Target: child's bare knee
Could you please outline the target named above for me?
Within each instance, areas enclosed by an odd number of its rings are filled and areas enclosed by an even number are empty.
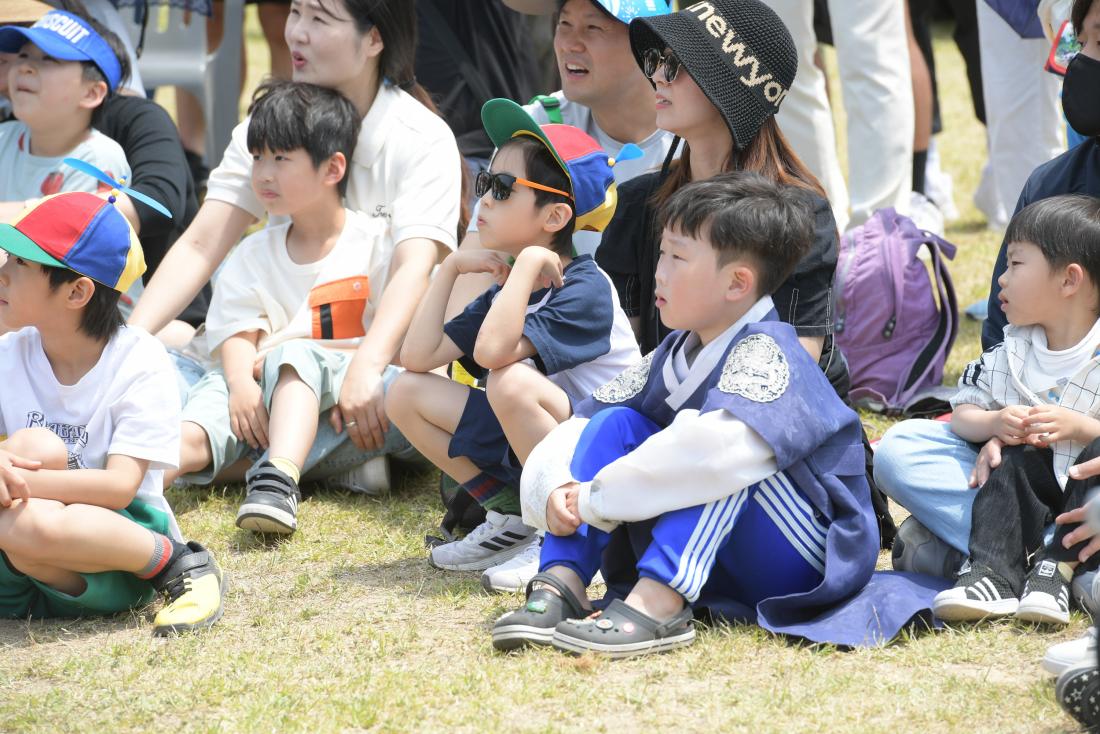
[[[387,388],[384,400],[384,409],[387,416],[398,421],[412,413],[415,409],[417,398],[418,387],[423,377],[422,373],[402,372]]]
[[[3,444],[4,449],[17,456],[42,462],[43,468],[63,470],[68,468],[68,450],[61,438],[46,428],[36,427],[18,430],[6,439]]]
[[[526,365],[517,363],[490,372],[486,386],[487,397],[494,410],[510,409],[531,404],[537,401],[537,392],[533,390],[532,379],[533,370]]]
[[[33,498],[4,512],[18,513],[15,521],[7,524],[2,545],[6,555],[20,557],[29,562],[38,562],[60,543],[64,542],[62,525],[57,514],[65,508],[62,503],[51,500]]]

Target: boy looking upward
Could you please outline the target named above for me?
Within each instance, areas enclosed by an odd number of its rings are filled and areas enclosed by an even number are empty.
[[[64,11],[52,10],[30,27],[8,26],[0,27],[0,53],[13,54],[7,70],[7,91],[15,119],[0,124],[0,200],[0,222],[9,220],[24,208],[25,201],[64,191],[105,191],[106,187],[86,175],[62,165],[62,158],[73,157],[86,161],[116,178],[130,176],[130,170],[120,145],[93,128],[92,120],[105,100],[116,92],[129,75],[129,60],[116,36],[99,24]]]
[[[601,230],[613,214],[616,200],[611,160],[591,137],[569,125],[539,125],[515,102],[491,99],[481,111],[485,127],[498,149],[489,171],[480,173],[476,192],[480,197],[479,229],[487,249],[453,252],[442,264],[414,318],[402,350],[402,363],[409,370],[396,381],[385,405],[394,422],[420,452],[457,481],[487,510],[487,520],[463,539],[432,548],[431,564],[450,570],[484,570],[538,546],[534,531],[519,519],[518,483],[521,464],[538,441],[571,413],[571,405],[640,357],[637,347],[610,281],[589,256],[572,256],[572,237],[575,230]],[[491,273],[498,281],[450,321],[444,321],[445,308],[460,274]],[[458,359],[474,375],[488,374],[487,390],[479,391],[428,372]]]

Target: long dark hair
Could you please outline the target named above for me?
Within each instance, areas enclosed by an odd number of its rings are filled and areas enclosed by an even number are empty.
[[[361,34],[366,34],[373,27],[377,27],[384,44],[379,61],[380,75],[408,93],[435,114],[442,116],[427,90],[415,80],[415,60],[417,44],[417,20],[415,0],[340,0],[351,16]],[[471,184],[468,170],[460,158],[461,178],[461,204],[458,228],[458,242],[462,239],[469,223],[470,213],[467,204]]]
[[[722,167],[723,172],[747,171],[757,173],[778,184],[802,188],[827,199],[826,193],[820,183],[796,154],[780,130],[774,116],[769,116],[746,149],[740,150],[733,146]],[[668,175],[653,196],[653,204],[658,211],[676,191],[692,181],[689,148],[685,140],[680,159],[671,165]]]

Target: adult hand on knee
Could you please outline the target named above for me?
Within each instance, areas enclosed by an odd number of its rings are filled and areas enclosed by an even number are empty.
[[[985,443],[980,451],[970,477],[969,482],[970,488],[978,488],[985,484],[993,470],[1001,464],[1001,451],[1005,443],[995,436]]]
[[[384,384],[381,372],[369,369],[355,369],[354,361],[348,371],[340,391],[338,404],[332,411],[330,418],[333,427],[338,433],[346,429],[353,443],[361,450],[374,451],[384,447],[385,435],[389,428],[389,422],[384,409]]]

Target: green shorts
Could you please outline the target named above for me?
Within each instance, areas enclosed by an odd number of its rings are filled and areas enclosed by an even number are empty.
[[[87,587],[81,595],[74,596],[64,593],[15,570],[5,555],[0,551],[0,618],[73,618],[108,615],[142,606],[152,601],[156,594],[151,584],[129,572],[117,571],[83,574]],[[116,512],[148,529],[171,537],[170,518],[166,513],[136,499],[129,507]]]

